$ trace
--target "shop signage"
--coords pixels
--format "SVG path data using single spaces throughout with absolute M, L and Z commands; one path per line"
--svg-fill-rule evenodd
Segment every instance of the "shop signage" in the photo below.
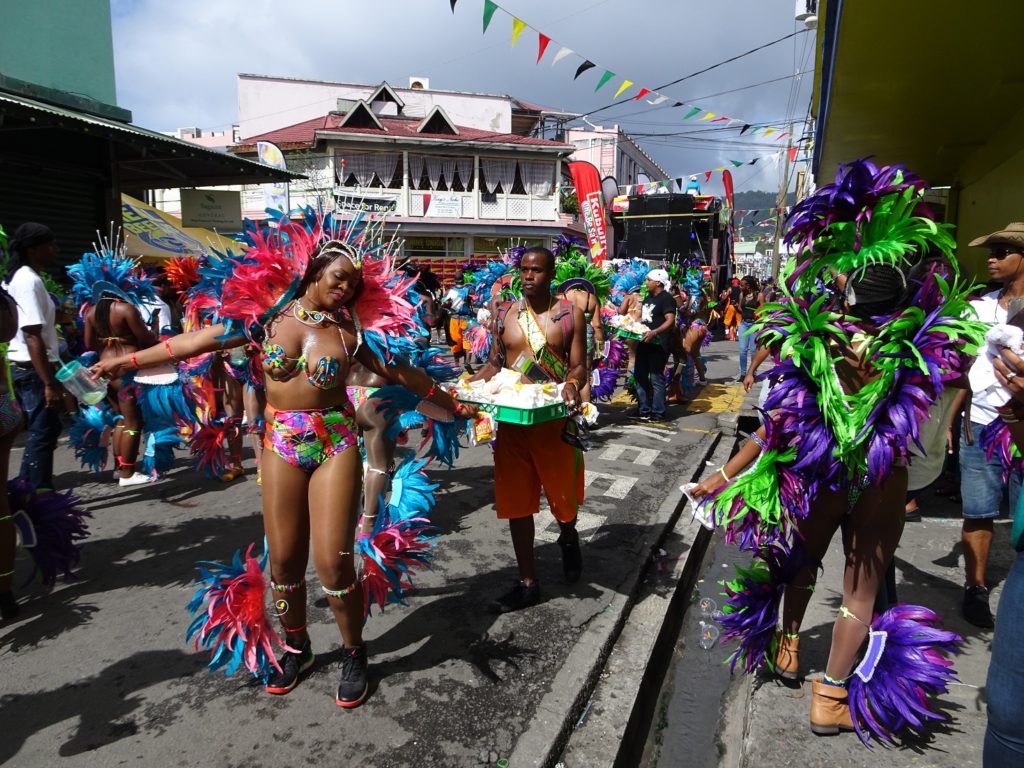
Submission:
M 459 194 L 441 193 L 434 192 L 428 195 L 424 195 L 424 215 L 433 217 L 462 218 L 462 198 Z
M 181 189 L 181 216 L 183 226 L 232 231 L 240 231 L 242 222 L 241 194 L 237 191 L 219 191 L 196 189 Z
M 335 210 L 344 211 L 358 211 L 368 213 L 385 213 L 394 212 L 397 208 L 397 198 L 356 198 L 350 196 L 350 191 L 346 191 L 340 194 L 336 191 Z

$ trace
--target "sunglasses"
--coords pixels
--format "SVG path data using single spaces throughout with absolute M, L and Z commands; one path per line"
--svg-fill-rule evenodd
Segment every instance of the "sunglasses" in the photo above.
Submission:
M 989 250 L 989 258 L 993 258 L 997 260 L 1001 260 L 1012 254 L 1021 254 L 1021 250 L 1017 248 L 997 247 Z

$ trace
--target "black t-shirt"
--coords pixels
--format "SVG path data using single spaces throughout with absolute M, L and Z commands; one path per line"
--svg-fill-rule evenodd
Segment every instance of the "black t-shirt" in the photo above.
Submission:
M 655 296 L 648 294 L 643 300 L 641 306 L 642 311 L 640 322 L 652 330 L 659 328 L 665 321 L 666 315 L 677 312 L 675 301 L 669 292 L 663 290 Z M 656 343 L 667 348 L 670 328 L 659 334 Z

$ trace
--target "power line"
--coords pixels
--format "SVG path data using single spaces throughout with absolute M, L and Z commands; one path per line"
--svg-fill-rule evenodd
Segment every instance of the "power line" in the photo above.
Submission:
M 651 91 L 660 91 L 667 88 L 735 61 L 806 32 L 810 30 L 802 29 L 719 62 L 703 69 L 656 87 Z M 626 98 L 582 114 L 578 117 L 586 117 L 616 106 L 635 100 L 634 98 Z

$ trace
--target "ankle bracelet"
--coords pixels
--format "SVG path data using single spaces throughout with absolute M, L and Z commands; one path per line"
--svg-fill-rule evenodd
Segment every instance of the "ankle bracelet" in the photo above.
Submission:
M 343 598 L 354 591 L 359 585 L 359 581 L 357 580 L 348 586 L 338 590 L 332 590 L 322 584 L 321 587 L 322 591 L 329 596 L 338 599 Z
M 271 589 L 276 592 L 290 594 L 306 586 L 306 582 L 304 579 L 294 583 L 282 584 L 272 581 L 271 582 Z
M 823 677 L 823 682 L 830 686 L 836 687 L 847 688 L 848 684 L 846 680 L 837 680 L 828 676 L 826 673 Z

